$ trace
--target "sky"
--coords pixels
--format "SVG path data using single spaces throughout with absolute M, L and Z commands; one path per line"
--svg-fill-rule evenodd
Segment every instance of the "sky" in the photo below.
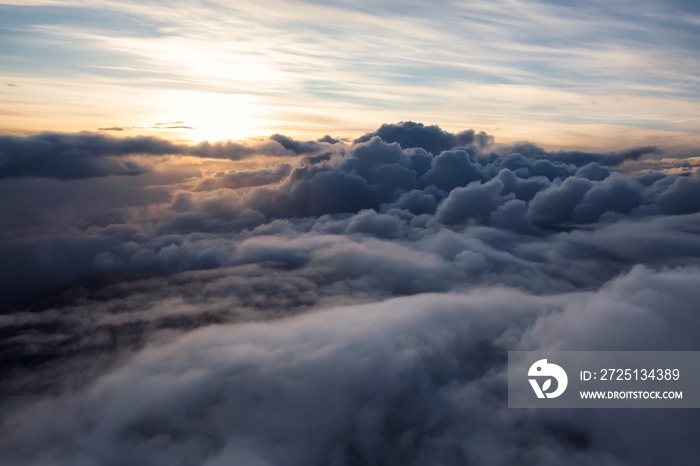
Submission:
M 692 1 L 631 1 L 549 2 L 510 0 L 487 2 L 250 1 L 167 2 L 91 1 L 30 1 L 0 3 L 0 131 L 22 134 L 44 131 L 105 131 L 146 134 L 193 141 L 236 139 L 282 133 L 301 137 L 358 136 L 386 122 L 421 121 L 455 131 L 472 127 L 495 135 L 501 141 L 536 140 L 548 148 L 609 149 L 635 145 L 661 145 L 686 157 L 697 146 L 700 123 L 700 8 Z
M 256 2 L 14 2 L 0 7 L 0 466 L 227 466 L 413 466 L 436 465 L 616 466 L 697 465 L 700 418 L 692 409 L 509 409 L 507 397 L 508 351 L 700 351 L 700 159 L 698 135 L 698 6 L 693 2 L 430 2 Z

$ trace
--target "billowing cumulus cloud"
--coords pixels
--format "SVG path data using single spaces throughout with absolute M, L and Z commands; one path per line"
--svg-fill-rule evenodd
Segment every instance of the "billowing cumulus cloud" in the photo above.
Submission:
M 484 145 L 494 139 L 483 132 L 477 134 L 474 130 L 468 130 L 455 134 L 444 131 L 436 125 L 426 125 L 409 121 L 396 124 L 385 124 L 375 131 L 366 134 L 356 139 L 355 143 L 367 142 L 375 136 L 379 136 L 383 140 L 390 143 L 395 142 L 406 148 L 419 147 L 436 155 L 445 150 L 458 146 L 475 143 Z
M 691 464 L 700 451 L 686 436 L 700 427 L 690 411 L 520 411 L 506 408 L 506 351 L 520 349 L 608 350 L 699 350 L 696 337 L 700 324 L 695 305 L 700 297 L 700 211 L 698 178 L 654 172 L 626 174 L 616 168 L 659 151 L 648 147 L 605 153 L 547 152 L 532 144 L 503 147 L 486 134 L 471 130 L 453 134 L 436 127 L 407 122 L 385 125 L 348 145 L 329 137 L 311 142 L 278 135 L 254 145 L 223 143 L 180 146 L 152 138 L 113 139 L 102 136 L 49 134 L 1 139 L 3 178 L 0 190 L 18 205 L 0 208 L 7 230 L 0 238 L 0 287 L 4 298 L 0 324 L 1 392 L 0 457 L 6 464 L 321 465 Z M 179 166 L 176 159 L 191 155 L 217 160 L 214 172 Z M 107 164 L 130 161 L 150 160 L 149 169 L 126 174 Z M 256 165 L 255 155 L 273 155 L 272 164 Z M 243 168 L 221 168 L 234 161 L 248 163 Z

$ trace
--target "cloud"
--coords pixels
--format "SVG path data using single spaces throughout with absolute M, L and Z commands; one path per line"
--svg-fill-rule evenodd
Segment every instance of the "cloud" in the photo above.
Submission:
M 323 149 L 325 146 L 316 141 L 311 141 L 301 142 L 280 134 L 273 134 L 269 139 L 276 141 L 282 145 L 285 149 L 290 150 L 299 155 L 317 152 Z M 333 142 L 329 143 L 333 145 Z
M 435 155 L 447 149 L 476 142 L 483 146 L 493 139 L 484 133 L 476 134 L 474 130 L 468 130 L 455 134 L 444 131 L 436 125 L 425 126 L 421 123 L 408 121 L 395 124 L 384 124 L 374 132 L 368 133 L 358 138 L 353 142 L 358 143 L 367 142 L 377 135 L 386 142 L 391 143 L 395 142 L 404 148 L 410 148 L 419 147 Z
M 275 169 L 267 169 L 247 171 L 233 171 L 226 173 L 218 173 L 213 177 L 202 180 L 195 188 L 196 191 L 211 191 L 217 189 L 224 188 L 235 189 L 254 186 L 259 186 L 271 184 L 279 182 L 291 173 L 291 164 L 278 164 Z
M 0 135 L 0 179 L 23 177 L 36 177 L 60 179 L 78 179 L 109 176 L 138 175 L 148 171 L 148 166 L 128 157 L 175 155 L 222 159 L 236 161 L 260 155 L 276 157 L 289 157 L 316 152 L 327 146 L 316 142 L 299 143 L 277 134 L 270 139 L 251 144 L 230 141 L 213 143 L 203 142 L 192 146 L 174 143 L 157 137 L 140 136 L 119 138 L 93 133 L 68 134 L 44 132 L 36 135 L 26 136 Z M 112 132 L 123 128 L 101 128 Z
M 459 187 L 452 190 L 449 195 L 438 208 L 435 216 L 438 221 L 445 225 L 451 226 L 465 224 L 468 220 L 472 219 L 480 223 L 487 223 L 491 213 L 502 203 L 510 199 L 501 195 L 503 184 L 500 180 L 496 179 L 485 183 L 473 182 L 465 187 Z
M 659 196 L 658 204 L 662 212 L 670 214 L 684 214 L 696 212 L 700 206 L 699 202 L 700 186 L 700 178 L 698 178 L 696 170 L 696 175 L 691 178 L 685 178 L 683 177 L 677 178 L 671 186 Z
M 571 177 L 558 184 L 553 185 L 544 190 L 537 193 L 529 205 L 529 214 L 535 223 L 544 226 L 551 226 L 566 223 L 570 220 L 571 213 L 582 200 L 587 191 L 593 187 L 593 182 L 583 178 Z
M 5 381 L 0 391 L 0 457 L 12 464 L 230 464 L 494 464 L 686 464 L 700 452 L 682 433 L 698 430 L 697 419 L 684 411 L 644 413 L 667 433 L 643 426 L 637 412 L 521 412 L 505 408 L 505 367 L 507 350 L 544 348 L 698 350 L 695 305 L 700 297 L 700 211 L 697 176 L 619 172 L 615 167 L 648 151 L 582 153 L 516 149 L 452 134 L 432 126 L 402 123 L 384 126 L 355 144 L 295 140 L 281 136 L 249 144 L 232 142 L 178 145 L 155 138 L 113 138 L 101 135 L 44 133 L 30 137 L 0 137 L 3 173 L 1 219 L 0 268 L 0 376 Z M 150 168 L 130 177 L 103 163 L 132 160 Z M 191 166 L 184 156 L 207 158 L 214 171 Z M 220 164 L 243 160 L 236 171 Z
M 533 144 L 527 143 L 512 145 L 498 151 L 503 154 L 510 153 L 519 153 L 530 159 L 545 159 L 556 162 L 560 162 L 575 165 L 579 167 L 592 163 L 597 163 L 604 166 L 618 166 L 622 164 L 626 161 L 634 161 L 639 160 L 642 156 L 650 154 L 660 154 L 664 152 L 657 146 L 650 146 L 638 147 L 606 153 L 592 153 L 580 151 L 565 151 L 549 152 Z
M 470 182 L 484 179 L 483 168 L 474 159 L 474 155 L 464 150 L 457 149 L 444 152 L 434 158 L 429 169 L 422 177 L 423 184 L 433 185 L 448 192 L 457 187 L 461 187 Z
M 37 225 L 30 237 L 22 239 L 22 221 L 8 219 L 7 223 L 17 225 L 12 234 L 13 240 L 0 245 L 0 256 L 20 267 L 21 273 L 6 273 L 3 286 L 6 292 L 17 296 L 92 273 L 140 270 L 179 271 L 189 268 L 214 268 L 231 262 L 211 251 L 207 260 L 193 259 L 179 250 L 181 244 L 197 244 L 196 248 L 205 247 L 212 235 L 227 235 L 235 241 L 279 220 L 290 220 L 293 234 L 309 234 L 309 228 L 333 234 L 361 233 L 379 238 L 426 238 L 438 229 L 480 225 L 537 237 L 576 229 L 576 225 L 592 225 L 605 218 L 598 228 L 607 229 L 607 222 L 625 218 L 642 220 L 660 213 L 685 214 L 700 210 L 684 198 L 692 198 L 692 179 L 657 174 L 623 175 L 592 161 L 578 168 L 575 164 L 549 160 L 539 151 L 502 155 L 472 144 L 446 150 L 435 156 L 421 148 L 405 148 L 375 136 L 368 141 L 325 153 L 319 158 L 301 158 L 294 166 L 286 162 L 271 168 L 223 172 L 199 179 L 198 183 L 148 189 L 148 179 L 141 183 L 133 201 L 98 215 L 99 206 L 89 207 L 90 201 L 84 199 L 59 228 L 57 221 L 47 219 L 48 210 L 38 209 L 28 200 L 23 217 Z M 254 147 L 233 142 L 177 146 L 156 138 L 134 138 L 116 139 L 92 134 L 66 135 L 46 133 L 28 138 L 6 137 L 14 145 L 13 160 L 54 157 L 64 163 L 54 177 L 95 163 L 123 159 L 118 154 L 175 152 L 231 160 L 266 151 L 272 156 L 292 153 L 277 141 L 269 139 Z M 178 238 L 176 244 L 168 243 L 168 253 L 157 244 L 160 237 Z M 152 203 L 157 199 L 162 203 L 141 212 L 127 206 Z M 113 231 L 132 231 L 137 240 L 113 236 Z M 448 134 L 436 127 L 428 127 L 438 142 Z M 8 189 L 7 196 L 21 192 L 27 181 Z M 91 229 L 76 232 L 70 223 L 92 225 Z M 116 180 L 102 185 L 118 187 L 126 183 Z M 105 228 L 119 218 L 119 228 Z M 42 238 L 38 226 L 50 233 Z M 64 196 L 55 189 L 52 197 Z M 35 182 L 36 189 L 47 185 Z M 411 125 L 421 131 L 425 126 Z M 125 194 L 114 194 L 125 200 Z
M 324 137 L 318 139 L 318 142 L 322 142 L 330 144 L 336 144 L 340 142 L 340 139 L 338 139 L 334 138 L 329 135 L 325 135 Z
M 540 296 L 504 289 L 484 289 L 465 294 L 430 294 L 363 305 L 345 306 L 274 322 L 210 326 L 165 343 L 150 344 L 128 361 L 75 391 L 18 410 L 2 421 L 0 447 L 8 461 L 61 464 L 120 462 L 146 462 L 150 464 L 322 464 L 330 458 L 342 465 L 359 461 L 369 464 L 463 464 L 472 460 L 491 465 L 511 464 L 525 457 L 535 464 L 654 464 L 661 457 L 676 464 L 689 464 L 698 453 L 695 444 L 684 440 L 684 432 L 697 430 L 698 418 L 683 410 L 644 412 L 647 422 L 640 423 L 636 411 L 559 411 L 540 413 L 508 409 L 505 399 L 507 349 L 654 349 L 679 350 L 694 348 L 699 322 L 692 313 L 700 287 L 700 273 L 696 267 L 658 272 L 640 266 L 597 291 Z M 664 425 L 665 435 L 645 425 Z
M 143 173 L 143 169 L 133 162 L 119 159 L 114 157 L 137 154 L 161 155 L 181 152 L 181 148 L 167 141 L 149 137 L 138 137 L 121 139 L 86 133 L 72 135 L 57 133 L 43 133 L 25 137 L 6 135 L 0 135 L 0 178 L 25 177 L 30 176 L 63 179 L 76 179 L 89 177 L 115 175 L 137 175 Z
M 437 126 L 425 126 L 419 123 L 406 122 L 397 124 L 384 125 L 375 132 L 368 133 L 355 141 L 352 157 L 346 158 L 343 167 L 346 171 L 355 170 L 365 178 L 371 169 L 377 171 L 375 176 L 394 178 L 402 175 L 398 172 L 404 168 L 423 178 L 420 183 L 423 187 L 431 184 L 448 191 L 469 181 L 490 179 L 489 174 L 483 174 L 477 165 L 489 160 L 489 151 L 494 150 L 489 161 L 499 163 L 506 168 L 527 170 L 531 175 L 543 175 L 551 179 L 567 175 L 567 163 L 580 167 L 593 163 L 615 167 L 627 160 L 637 160 L 645 154 L 660 153 L 657 147 L 643 147 L 608 153 L 558 152 L 547 152 L 533 144 L 525 144 L 509 147 L 493 147 L 493 137 L 470 130 L 454 134 L 444 131 Z M 177 144 L 156 137 L 142 136 L 118 138 L 96 133 L 65 134 L 45 132 L 30 136 L 0 135 L 0 178 L 33 177 L 64 179 L 128 175 L 137 175 L 148 171 L 148 167 L 132 158 L 136 156 L 192 156 L 237 161 L 261 155 L 275 157 L 293 157 L 305 155 L 307 163 L 316 163 L 329 160 L 332 154 L 344 155 L 344 148 L 338 148 L 336 139 L 317 141 L 298 141 L 278 133 L 267 139 L 249 143 L 231 141 L 217 142 L 204 142 L 194 145 Z M 106 131 L 122 131 L 122 127 L 100 128 Z M 392 168 L 388 166 L 389 159 L 398 164 Z M 402 178 L 413 176 L 409 171 Z M 404 179 L 403 186 L 412 181 Z M 377 183 L 387 182 L 378 178 Z

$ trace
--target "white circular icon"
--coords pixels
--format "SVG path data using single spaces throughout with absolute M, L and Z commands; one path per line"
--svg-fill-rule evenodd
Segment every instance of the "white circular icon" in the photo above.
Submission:
M 563 368 L 558 365 L 547 362 L 547 359 L 541 359 L 532 364 L 528 372 L 528 377 L 537 377 L 535 378 L 530 378 L 529 381 L 538 398 L 555 398 L 561 395 L 566 389 L 568 382 L 568 378 L 566 373 Z M 553 391 L 549 392 L 552 387 L 552 379 L 555 379 L 557 383 L 556 387 Z M 542 378 L 542 385 L 537 381 Z

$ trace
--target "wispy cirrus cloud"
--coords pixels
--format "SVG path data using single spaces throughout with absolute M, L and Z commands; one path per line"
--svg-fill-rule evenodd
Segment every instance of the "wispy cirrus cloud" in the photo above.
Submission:
M 671 145 L 690 144 L 696 139 L 699 66 L 696 30 L 687 22 L 698 14 L 679 3 L 591 3 L 581 6 L 510 0 L 485 4 L 442 2 L 429 8 L 409 1 L 385 4 L 296 2 L 292 9 L 287 2 L 150 4 L 146 6 L 131 2 L 71 3 L 42 12 L 41 6 L 3 7 L 20 22 L 4 39 L 14 44 L 21 39 L 29 53 L 24 61 L 15 58 L 4 79 L 15 81 L 16 73 L 32 75 L 31 57 L 40 57 L 39 43 L 53 43 L 57 56 L 70 55 L 70 60 L 47 65 L 59 81 L 65 73 L 87 85 L 86 94 L 105 92 L 94 87 L 95 77 L 123 93 L 136 92 L 142 95 L 138 106 L 109 104 L 121 126 L 145 125 L 142 121 L 183 120 L 188 127 L 212 129 L 179 133 L 193 138 L 226 138 L 227 119 L 240 127 L 248 121 L 247 133 L 300 132 L 328 133 L 332 128 L 361 132 L 386 120 L 414 119 L 435 121 L 453 130 L 475 121 L 488 132 L 508 137 L 529 132 L 541 140 L 546 133 L 556 145 L 565 141 L 583 148 L 593 133 L 604 133 L 609 145 L 619 145 L 620 125 L 642 143 L 676 135 Z M 107 23 L 102 12 L 117 15 L 120 21 Z M 46 101 L 56 101 L 57 92 Z

